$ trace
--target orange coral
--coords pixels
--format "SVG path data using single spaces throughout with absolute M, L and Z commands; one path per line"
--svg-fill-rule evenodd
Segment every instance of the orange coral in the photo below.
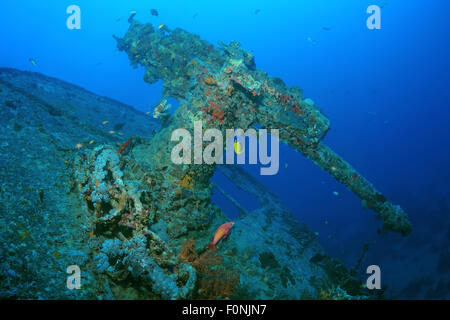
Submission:
M 234 68 L 233 66 L 230 66 L 226 68 L 225 73 L 228 74 L 232 73 L 232 72 Z
M 209 74 L 205 79 L 206 80 L 204 80 L 206 84 L 211 85 L 209 86 L 217 85 L 217 81 Z
M 231 95 L 233 91 L 233 85 L 230 85 L 228 89 L 226 94 L 228 95 L 226 96 L 231 96 Z
M 193 179 L 191 175 L 189 174 L 185 174 L 185 175 L 181 180 L 176 182 L 178 185 L 186 189 L 193 189 Z
M 185 262 L 191 263 L 198 259 L 198 255 L 195 249 L 195 240 L 191 238 L 182 243 L 182 248 L 181 248 L 178 254 L 180 261 Z

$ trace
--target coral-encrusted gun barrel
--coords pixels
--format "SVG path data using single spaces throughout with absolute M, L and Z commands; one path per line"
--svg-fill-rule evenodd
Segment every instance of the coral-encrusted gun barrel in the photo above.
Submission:
M 322 142 L 329 129 L 329 121 L 320 111 L 310 99 L 301 99 L 302 92 L 300 88 L 296 87 L 287 88 L 281 80 L 272 78 L 260 72 L 257 76 L 259 80 L 255 80 L 244 64 L 233 70 L 232 79 L 243 89 L 256 99 L 258 103 L 256 114 L 258 123 L 264 128 L 280 129 L 280 139 L 302 153 L 323 169 L 330 173 L 335 179 L 346 186 L 362 200 L 363 207 L 372 209 L 383 222 L 383 229 L 400 233 L 405 236 L 409 234 L 412 228 L 407 215 L 400 207 L 392 204 L 349 164 Z
M 335 179 L 346 186 L 362 200 L 363 207 L 371 209 L 377 213 L 378 218 L 382 220 L 384 229 L 400 233 L 405 236 L 411 232 L 412 228 L 407 215 L 400 206 L 391 203 L 349 164 L 322 142 L 329 129 L 329 121 L 320 111 L 311 99 L 302 99 L 302 92 L 300 88 L 296 87 L 287 88 L 281 80 L 270 77 L 260 71 L 257 76 L 259 80 L 255 80 L 250 70 L 243 64 L 233 69 L 232 79 L 258 101 L 257 113 L 257 123 L 264 128 L 278 128 L 280 132 L 280 139 L 302 153 L 323 169 L 330 173 Z
M 412 230 L 407 216 L 401 208 L 393 205 L 351 166 L 323 144 L 322 140 L 329 129 L 329 121 L 320 111 L 310 99 L 303 99 L 301 89 L 297 87 L 287 87 L 281 79 L 268 76 L 263 70 L 257 70 L 252 53 L 244 51 L 236 41 L 226 45 L 220 42 L 221 48 L 215 47 L 197 36 L 180 29 L 171 31 L 167 28 L 154 29 L 151 24 L 141 24 L 131 19 L 129 30 L 123 39 L 116 38 L 120 50 L 126 51 L 132 64 L 136 66 L 140 64 L 146 68 L 145 81 L 151 84 L 162 78 L 165 97 L 174 97 L 180 100 L 185 106 L 183 110 L 193 119 L 207 115 L 208 104 L 220 109 L 221 116 L 218 122 L 211 124 L 220 129 L 229 128 L 239 128 L 246 129 L 256 124 L 267 129 L 279 129 L 281 140 L 301 152 L 355 193 L 363 201 L 363 206 L 374 210 L 383 222 L 384 229 L 394 231 L 406 236 Z
M 379 219 L 383 220 L 383 227 L 387 230 L 398 232 L 405 236 L 409 234 L 412 228 L 407 215 L 400 206 L 391 204 L 383 195 L 374 188 L 374 186 L 358 173 L 352 166 L 342 159 L 325 145 L 321 142 L 314 150 L 305 150 L 304 154 L 322 168 L 331 174 L 337 180 L 345 185 L 357 195 L 362 201 L 364 207 L 374 210 L 377 214 Z

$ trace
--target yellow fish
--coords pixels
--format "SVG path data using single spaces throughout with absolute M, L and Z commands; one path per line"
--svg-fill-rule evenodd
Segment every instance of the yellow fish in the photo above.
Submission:
M 235 139 L 234 145 L 234 149 L 236 154 L 242 154 L 244 152 L 244 148 L 241 143 L 236 140 Z
M 111 131 L 113 130 L 109 131 L 110 134 L 115 134 L 115 131 Z
M 33 66 L 37 66 L 37 63 L 34 59 L 30 58 L 29 57 L 29 61 Z
M 160 24 L 158 27 L 158 29 L 162 29 L 165 25 L 164 24 Z
M 79 150 L 80 149 L 83 147 L 83 144 L 79 143 L 77 143 L 75 147 Z

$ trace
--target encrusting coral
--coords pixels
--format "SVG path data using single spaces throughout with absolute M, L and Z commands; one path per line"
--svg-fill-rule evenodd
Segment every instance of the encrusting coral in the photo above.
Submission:
M 196 282 L 196 272 L 193 267 L 183 263 L 179 263 L 172 251 L 160 237 L 148 228 L 151 210 L 147 203 L 152 201 L 143 195 L 144 191 L 139 189 L 139 182 L 126 179 L 121 168 L 126 167 L 130 164 L 121 160 L 117 152 L 106 146 L 99 146 L 92 151 L 82 169 L 78 170 L 76 176 L 79 180 L 79 187 L 85 199 L 87 210 L 93 212 L 91 220 L 94 229 L 95 241 L 100 251 L 95 257 L 97 272 L 108 274 L 109 280 L 118 285 L 123 281 L 130 278 L 141 281 L 141 285 L 147 286 L 151 292 L 158 295 L 164 299 L 185 299 L 191 296 Z
M 116 280 L 125 279 L 129 276 L 141 281 L 148 285 L 154 293 L 158 294 L 164 299 L 187 299 L 193 290 L 196 282 L 196 272 L 190 265 L 165 262 L 165 267 L 177 269 L 177 272 L 169 273 L 162 268 L 151 255 L 150 249 L 147 248 L 147 239 L 144 235 L 136 236 L 129 240 L 110 239 L 105 241 L 102 245 L 100 252 L 96 257 L 98 271 L 115 275 Z

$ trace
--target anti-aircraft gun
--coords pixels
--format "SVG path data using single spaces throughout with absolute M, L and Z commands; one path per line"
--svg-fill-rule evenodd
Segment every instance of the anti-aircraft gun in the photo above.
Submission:
M 146 70 L 144 80 L 151 84 L 161 79 L 164 87 L 162 102 L 171 96 L 179 101 L 180 106 L 170 119 L 167 125 L 154 137 L 148 160 L 153 169 L 163 170 L 166 174 L 185 185 L 190 186 L 192 180 L 196 188 L 207 189 L 215 169 L 215 165 L 185 166 L 181 167 L 173 164 L 170 159 L 170 132 L 177 128 L 185 128 L 192 131 L 194 121 L 201 120 L 204 128 L 215 128 L 224 132 L 227 128 L 241 128 L 245 130 L 257 126 L 268 129 L 279 129 L 280 139 L 310 159 L 355 193 L 362 201 L 363 207 L 373 210 L 382 221 L 384 230 L 394 231 L 406 236 L 411 232 L 411 225 L 406 214 L 400 206 L 392 204 L 368 181 L 349 164 L 322 142 L 330 127 L 329 121 L 320 111 L 313 101 L 302 96 L 302 90 L 295 86 L 287 87 L 281 79 L 269 76 L 262 70 L 256 68 L 254 56 L 241 48 L 239 42 L 231 42 L 228 46 L 222 43 L 217 47 L 182 29 L 169 30 L 166 26 L 155 28 L 150 24 L 143 24 L 131 19 L 129 29 L 124 38 L 116 38 L 119 49 L 127 53 L 133 66 L 142 65 Z M 165 202 L 170 204 L 174 195 L 170 193 L 164 193 Z

